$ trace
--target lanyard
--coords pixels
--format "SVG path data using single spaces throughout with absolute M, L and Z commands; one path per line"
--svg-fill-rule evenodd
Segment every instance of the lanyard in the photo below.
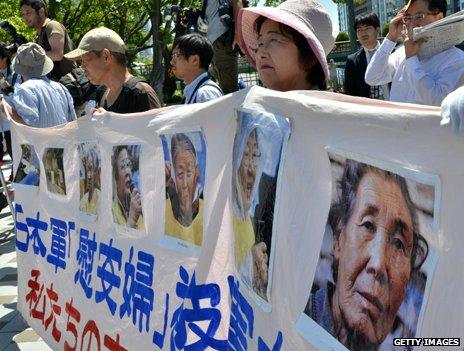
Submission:
M 198 82 L 198 83 L 195 87 L 195 88 L 192 93 L 187 103 L 187 104 L 191 104 L 193 102 L 191 101 L 196 102 L 196 94 L 198 90 L 203 84 L 204 83 L 209 79 L 208 75 L 204 77 Z

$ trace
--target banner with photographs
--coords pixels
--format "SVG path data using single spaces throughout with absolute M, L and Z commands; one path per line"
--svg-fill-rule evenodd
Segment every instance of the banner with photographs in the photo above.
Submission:
M 18 309 L 30 325 L 53 349 L 186 350 L 411 350 L 404 338 L 464 338 L 463 319 L 459 306 L 464 305 L 464 277 L 461 273 L 463 238 L 459 221 L 464 193 L 462 186 L 464 139 L 439 125 L 439 110 L 431 107 L 388 103 L 321 92 L 280 93 L 256 87 L 208 103 L 173 107 L 127 116 L 105 113 L 83 118 L 63 126 L 46 129 L 28 128 L 12 123 L 18 272 Z

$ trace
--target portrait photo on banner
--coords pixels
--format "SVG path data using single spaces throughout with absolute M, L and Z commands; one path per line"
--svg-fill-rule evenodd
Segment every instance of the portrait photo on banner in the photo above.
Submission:
M 97 216 L 99 209 L 101 186 L 101 161 L 100 152 L 96 143 L 94 142 L 85 142 L 78 144 L 79 164 L 79 190 L 80 188 L 79 196 L 79 212 L 89 219 L 93 219 Z
M 329 152 L 332 177 L 332 201 L 309 297 L 304 311 L 296 327 L 305 338 L 317 348 L 326 348 L 356 350 L 401 350 L 392 344 L 394 338 L 411 338 L 418 335 L 438 254 L 431 244 L 438 238 L 439 194 L 440 189 L 438 176 L 424 174 L 380 161 L 374 161 L 340 152 Z
M 275 228 L 274 215 L 278 208 L 278 182 L 280 169 L 290 132 L 290 125 L 287 119 L 267 113 L 248 110 L 238 110 L 237 115 L 237 129 L 234 141 L 233 154 L 232 185 L 232 195 L 235 260 L 239 277 L 261 302 L 270 303 L 270 290 L 272 279 L 272 274 L 274 235 Z
M 47 188 L 49 192 L 61 195 L 66 195 L 66 191 L 65 174 L 63 162 L 64 148 L 46 148 L 43 155 L 42 159 L 44 167 L 44 170 L 47 182 Z
M 203 244 L 203 211 L 204 205 L 203 192 L 205 184 L 206 160 L 206 144 L 204 134 L 200 129 L 196 131 L 182 132 L 160 134 L 162 143 L 165 166 L 165 234 L 160 243 L 165 247 L 180 251 L 189 251 L 194 254 Z
M 39 158 L 37 154 L 33 145 L 27 144 L 21 144 L 21 158 L 16 171 L 14 179 L 14 183 L 25 185 L 34 186 L 39 186 L 40 182 L 40 163 Z
M 120 226 L 136 230 L 142 230 L 145 228 L 142 210 L 142 194 L 140 178 L 140 162 L 141 145 L 137 144 L 125 144 L 113 146 L 112 161 L 112 173 L 113 203 L 112 210 L 114 222 Z

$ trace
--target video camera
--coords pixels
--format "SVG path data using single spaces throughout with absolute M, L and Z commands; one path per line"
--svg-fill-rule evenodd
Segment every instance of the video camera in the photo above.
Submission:
M 182 8 L 178 5 L 174 5 L 164 9 L 163 14 L 166 22 L 167 21 L 171 20 L 174 15 L 179 16 L 181 25 L 185 28 L 186 33 L 191 33 L 195 32 L 206 33 L 207 28 L 205 24 L 202 25 L 202 21 L 199 20 L 201 14 L 201 10 L 191 7 L 186 8 Z
M 4 21 L 0 21 L 0 29 L 2 29 L 6 31 L 11 37 L 11 43 L 6 46 L 6 50 L 7 50 L 9 55 L 13 55 L 17 50 L 19 46 L 28 42 L 28 41 L 23 35 L 19 34 L 14 26 L 6 20 L 2 20 Z

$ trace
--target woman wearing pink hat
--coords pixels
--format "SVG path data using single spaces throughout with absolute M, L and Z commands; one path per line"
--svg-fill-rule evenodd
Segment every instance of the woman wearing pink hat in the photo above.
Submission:
M 329 74 L 326 56 L 332 49 L 334 45 L 334 39 L 332 35 L 332 24 L 329 16 L 325 9 L 316 2 L 311 0 L 287 0 L 276 8 L 268 7 L 259 7 L 242 9 L 239 13 L 237 27 L 242 48 L 250 62 L 256 66 L 260 78 L 266 87 L 272 89 L 280 91 L 301 90 L 326 90 Z

